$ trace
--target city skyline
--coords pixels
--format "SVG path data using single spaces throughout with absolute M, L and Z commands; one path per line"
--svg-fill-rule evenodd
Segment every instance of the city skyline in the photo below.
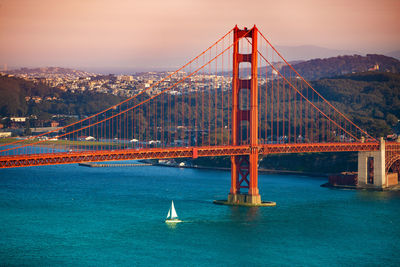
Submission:
M 249 1 L 245 3 L 238 1 L 183 1 L 179 0 L 165 1 L 152 0 L 144 2 L 120 0 L 116 1 L 100 0 L 58 2 L 47 0 L 30 1 L 26 0 L 0 0 L 0 66 L 7 64 L 8 68 L 17 67 L 54 66 L 82 68 L 86 70 L 151 70 L 174 68 L 181 65 L 204 49 L 220 35 L 228 31 L 236 24 L 240 27 L 250 27 L 255 24 L 271 41 L 274 45 L 287 47 L 311 45 L 337 50 L 354 51 L 360 53 L 387 53 L 398 50 L 400 46 L 400 24 L 397 16 L 400 12 L 400 2 L 395 0 L 375 1 L 321 1 L 309 0 L 300 2 L 296 1 Z

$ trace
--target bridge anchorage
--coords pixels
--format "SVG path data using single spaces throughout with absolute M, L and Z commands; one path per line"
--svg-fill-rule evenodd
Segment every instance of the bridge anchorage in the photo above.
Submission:
M 385 189 L 397 185 L 400 177 L 400 139 L 395 142 L 387 142 L 382 138 L 380 139 L 379 148 L 375 151 L 358 151 L 358 182 L 357 186 L 361 188 L 374 189 Z

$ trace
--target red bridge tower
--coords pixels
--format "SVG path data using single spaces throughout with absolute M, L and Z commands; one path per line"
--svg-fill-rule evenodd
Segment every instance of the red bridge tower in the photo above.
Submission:
M 245 142 L 250 145 L 250 155 L 231 156 L 231 188 L 228 197 L 228 204 L 248 205 L 254 205 L 261 204 L 261 199 L 258 188 L 258 101 L 257 48 L 257 40 L 258 30 L 255 25 L 250 31 L 246 27 L 243 31 L 236 26 L 234 29 L 233 64 L 232 97 L 232 145 L 235 146 Z M 251 75 L 250 79 L 241 79 L 239 76 L 239 64 L 243 62 L 247 62 L 251 64 Z M 251 38 L 252 49 L 250 54 L 243 54 L 239 53 L 239 39 Z M 241 90 L 249 90 L 249 93 L 250 109 L 241 107 L 241 95 Z M 243 122 L 249 124 L 250 131 L 250 135 L 246 137 L 248 140 L 240 140 L 240 133 Z

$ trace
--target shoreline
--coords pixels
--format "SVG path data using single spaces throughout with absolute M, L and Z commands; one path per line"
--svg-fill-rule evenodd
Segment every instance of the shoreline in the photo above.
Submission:
M 316 173 L 297 171 L 284 170 L 280 170 L 268 169 L 260 168 L 259 167 L 258 172 L 264 174 L 275 174 L 296 175 L 300 175 L 312 177 L 330 177 L 328 176 L 332 174 L 320 173 Z M 156 166 L 168 167 L 181 168 L 201 169 L 210 170 L 229 171 L 232 169 L 225 167 L 221 167 L 201 166 L 197 165 L 193 166 L 185 166 L 173 165 L 158 163 L 154 163 L 151 165 Z
M 120 163 L 105 163 L 87 162 L 82 162 L 77 164 L 80 166 L 87 167 L 98 167 L 96 168 L 103 167 L 136 167 L 149 166 L 153 166 L 153 164 L 145 163 L 138 164 Z
M 228 172 L 232 169 L 225 167 L 221 167 L 201 166 L 197 165 L 191 166 L 180 166 L 176 164 L 172 165 L 173 164 L 154 163 L 148 160 L 139 160 L 140 164 L 112 163 L 106 163 L 88 162 L 78 163 L 79 166 L 90 167 L 128 167 L 151 166 L 168 167 L 175 168 L 198 169 L 207 170 L 224 171 Z M 271 174 L 294 175 L 299 175 L 311 177 L 329 177 L 330 174 L 322 173 L 316 173 L 297 171 L 283 170 L 279 170 L 259 168 L 258 172 L 262 174 Z
M 365 186 L 359 186 L 339 185 L 335 185 L 329 184 L 329 182 L 322 184 L 321 187 L 329 188 L 333 189 L 352 190 L 356 190 L 375 191 L 400 191 L 400 184 L 387 187 L 379 188 L 381 187 Z

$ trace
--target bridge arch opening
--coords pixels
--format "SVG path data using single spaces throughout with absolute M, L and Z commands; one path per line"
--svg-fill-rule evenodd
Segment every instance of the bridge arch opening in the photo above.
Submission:
M 387 174 L 388 176 L 392 175 L 396 175 L 397 173 L 397 181 L 399 184 L 400 180 L 400 156 L 398 156 L 388 168 L 388 172 Z
M 243 37 L 239 39 L 238 46 L 239 54 L 250 54 L 252 52 L 252 48 L 251 43 L 252 43 L 252 39 L 251 37 Z M 248 34 L 248 36 L 252 35 L 250 34 Z
M 251 79 L 251 63 L 249 62 L 240 62 L 239 65 L 239 72 L 238 70 L 239 78 L 242 79 Z

